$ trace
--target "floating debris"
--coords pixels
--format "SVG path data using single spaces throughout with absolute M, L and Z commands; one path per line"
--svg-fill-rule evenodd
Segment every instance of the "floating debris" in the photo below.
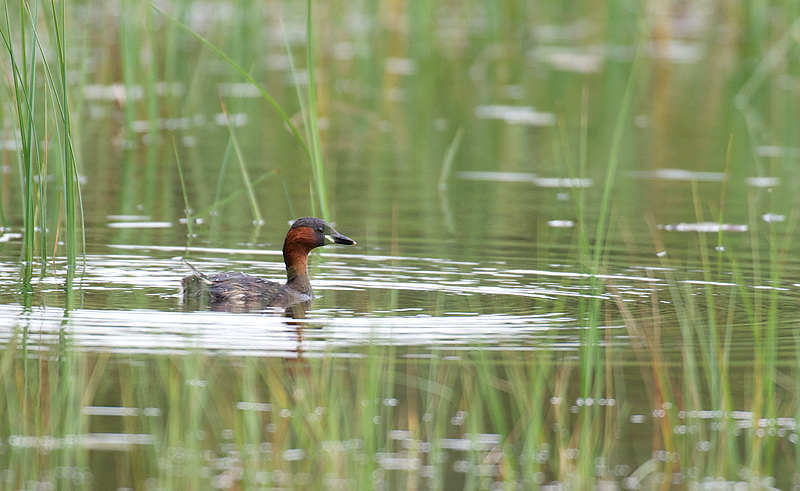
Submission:
M 113 84 L 89 84 L 83 87 L 83 95 L 90 100 L 117 101 L 121 103 L 128 101 L 139 101 L 143 99 L 146 91 L 142 85 L 131 85 L 126 87 L 123 83 L 115 83 Z M 158 96 L 164 96 L 168 95 L 180 97 L 184 95 L 185 91 L 184 83 L 176 82 L 157 82 L 155 85 L 155 94 Z
M 509 124 L 521 124 L 535 126 L 553 126 L 557 120 L 553 113 L 536 112 L 532 106 L 487 105 L 480 105 L 475 108 L 475 116 L 481 119 L 496 119 L 501 120 Z
M 99 416 L 138 416 L 141 414 L 152 417 L 155 416 L 159 416 L 161 412 L 160 408 L 154 407 L 149 407 L 142 409 L 135 407 L 105 406 L 81 406 L 80 410 L 82 414 L 86 415 Z
M 385 71 L 390 74 L 403 75 L 414 75 L 417 71 L 417 65 L 415 60 L 406 58 L 388 58 L 385 63 Z
M 531 173 L 503 172 L 467 171 L 463 171 L 456 174 L 459 178 L 469 180 L 512 182 L 526 182 L 531 183 L 539 187 L 554 188 L 552 187 L 584 188 L 593 186 L 593 180 L 588 178 L 571 178 L 541 177 Z
M 10 139 L 0 140 L 0 150 L 17 151 L 22 149 L 22 143 L 21 139 L 16 139 L 8 138 Z
M 20 233 L 15 233 L 10 232 L 6 233 L 3 233 L 0 237 L 0 243 L 8 242 L 12 240 L 20 239 L 24 236 Z
M 154 435 L 148 434 L 118 433 L 86 433 L 78 435 L 69 435 L 65 438 L 56 437 L 47 435 L 41 436 L 13 435 L 8 438 L 8 445 L 13 448 L 34 448 L 44 453 L 49 453 L 56 449 L 71 448 L 78 446 L 92 450 L 115 451 L 131 451 L 135 445 L 151 445 L 155 443 Z
M 763 215 L 761 217 L 764 222 L 771 223 L 784 222 L 786 219 L 785 215 L 781 215 L 777 214 L 768 213 Z
M 172 222 L 111 222 L 106 225 L 110 228 L 116 228 L 120 229 L 124 228 L 135 229 L 145 229 L 164 228 L 168 228 L 172 227 Z
M 113 221 L 124 221 L 128 222 L 133 221 L 144 221 L 152 219 L 150 216 L 142 215 L 106 215 L 106 219 Z
M 631 178 L 640 179 L 670 180 L 675 181 L 695 181 L 722 182 L 725 178 L 724 172 L 703 172 L 691 171 L 683 169 L 655 169 L 657 170 L 633 171 L 626 172 L 626 175 Z M 746 179 L 747 185 L 754 187 L 760 187 L 764 188 L 776 186 L 780 184 L 780 179 L 776 177 L 770 177 L 750 177 Z
M 204 223 L 204 219 L 199 217 L 194 217 L 196 218 L 192 218 L 192 223 L 199 225 L 205 224 Z M 180 224 L 186 224 L 190 221 L 186 218 L 180 218 L 179 221 Z
M 506 182 L 533 182 L 538 177 L 534 174 L 528 173 L 506 172 L 495 172 L 473 171 L 462 171 L 457 173 L 457 176 L 462 179 L 471 180 L 499 181 Z
M 676 40 L 670 40 L 665 43 L 659 43 L 653 42 L 649 47 L 649 55 L 654 58 L 661 59 L 665 59 L 677 64 L 695 64 L 701 62 L 705 54 L 699 43 L 688 43 Z
M 596 34 L 597 28 L 592 24 L 586 20 L 579 20 L 566 25 L 556 24 L 541 24 L 537 25 L 532 28 L 534 34 L 537 40 L 541 43 L 551 43 L 568 41 L 574 44 L 580 40 L 584 40 L 590 35 Z
M 746 180 L 747 185 L 754 187 L 765 188 L 774 187 L 780 185 L 780 178 L 774 177 L 751 177 Z
M 529 56 L 534 62 L 538 62 L 550 64 L 555 70 L 586 74 L 589 73 L 598 73 L 602 70 L 605 58 L 605 55 L 599 47 L 579 48 L 557 47 L 538 47 L 529 52 Z
M 219 83 L 217 87 L 220 95 L 225 97 L 246 98 L 262 98 L 263 96 L 259 88 L 251 83 Z
M 674 180 L 679 181 L 722 181 L 724 178 L 724 173 L 720 172 L 699 172 L 680 169 L 655 169 L 657 170 L 637 171 L 630 171 L 626 174 L 631 178 L 646 179 Z
M 168 118 L 159 118 L 155 120 L 141 120 L 133 121 L 131 128 L 134 133 L 145 133 L 150 131 L 152 127 L 159 130 L 177 131 L 178 130 L 187 130 L 194 126 L 203 126 L 206 122 L 205 115 L 198 114 L 192 117 Z
M 779 157 L 800 158 L 800 148 L 794 147 L 768 146 L 759 146 L 755 148 L 755 153 L 760 156 L 767 157 Z
M 215 123 L 219 126 L 227 126 L 229 122 L 229 124 L 234 127 L 241 127 L 246 125 L 248 121 L 248 115 L 245 113 L 235 113 L 226 115 L 225 113 L 217 113 L 215 116 Z
M 295 449 L 290 449 L 284 450 L 282 455 L 284 460 L 289 461 L 296 461 L 301 460 L 305 458 L 306 454 L 305 450 L 300 448 Z
M 593 180 L 588 178 L 537 178 L 532 181 L 537 187 L 557 187 L 580 188 L 587 188 L 593 186 Z
M 749 229 L 747 225 L 741 224 L 729 224 L 713 222 L 699 222 L 697 223 L 683 223 L 663 225 L 659 225 L 658 228 L 666 231 L 685 232 L 697 232 L 714 233 L 722 231 L 731 232 L 745 232 Z

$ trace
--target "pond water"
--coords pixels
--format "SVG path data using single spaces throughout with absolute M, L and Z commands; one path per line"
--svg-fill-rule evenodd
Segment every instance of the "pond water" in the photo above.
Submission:
M 35 262 L 30 274 L 20 260 L 23 224 L 13 134 L 3 141 L 2 207 L 6 226 L 0 240 L 0 378 L 5 396 L 0 411 L 0 489 L 792 489 L 800 480 L 797 446 L 800 270 L 796 243 L 798 78 L 796 24 L 777 15 L 769 22 L 726 11 L 721 22 L 699 1 L 650 17 L 611 1 L 607 9 L 487 5 L 411 6 L 336 2 L 315 8 L 318 108 L 331 222 L 358 245 L 323 247 L 312 252 L 310 272 L 317 299 L 302 319 L 278 310 L 198 309 L 183 302 L 178 292 L 187 260 L 203 272 L 241 271 L 281 282 L 286 277 L 280 249 L 291 219 L 321 213 L 309 158 L 261 93 L 210 49 L 150 6 L 127 1 L 97 9 L 77 1 L 67 11 L 75 126 L 86 244 L 74 276 L 68 274 L 59 230 L 59 191 L 46 201 L 45 263 Z M 296 85 L 306 90 L 307 71 L 291 71 L 286 45 L 301 68 L 305 61 L 305 9 L 277 3 L 176 2 L 162 6 L 216 45 L 258 80 L 299 125 Z M 649 19 L 650 34 L 643 39 L 636 28 Z M 631 109 L 617 122 L 626 99 Z M 243 190 L 254 183 L 254 201 Z

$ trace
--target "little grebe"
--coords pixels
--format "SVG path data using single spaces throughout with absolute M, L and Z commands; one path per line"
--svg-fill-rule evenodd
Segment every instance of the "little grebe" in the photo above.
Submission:
M 265 307 L 286 307 L 294 304 L 313 301 L 314 295 L 308 276 L 307 261 L 308 255 L 312 249 L 330 243 L 353 245 L 355 241 L 339 233 L 330 225 L 322 219 L 311 217 L 304 217 L 295 221 L 286 236 L 283 248 L 283 253 L 287 274 L 287 281 L 284 285 L 246 274 L 235 272 L 228 272 L 211 275 L 205 275 L 187 263 L 192 270 L 193 274 L 182 279 L 181 294 L 185 299 L 205 297 L 211 304 L 228 303 L 254 304 Z

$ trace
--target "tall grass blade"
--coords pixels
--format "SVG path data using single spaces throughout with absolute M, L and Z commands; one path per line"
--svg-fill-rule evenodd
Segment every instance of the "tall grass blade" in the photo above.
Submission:
M 28 72 L 29 61 L 27 54 L 27 30 L 25 22 L 25 14 L 27 10 L 21 0 L 20 5 L 20 44 L 19 49 L 20 57 L 17 56 L 13 42 L 9 5 L 5 3 L 5 14 L 6 28 L 5 33 L 0 31 L 10 60 L 14 89 L 14 97 L 20 134 L 20 146 L 19 161 L 21 169 L 21 179 L 23 218 L 23 244 L 22 257 L 25 264 L 25 277 L 29 277 L 32 265 L 34 248 L 34 228 L 35 207 L 34 174 L 33 135 L 34 131 L 33 120 L 34 95 L 32 89 L 35 78 L 35 65 L 34 60 L 30 60 L 32 74 Z M 30 55 L 35 58 L 35 48 Z
M 451 173 L 452 166 L 463 136 L 463 127 L 460 127 L 457 131 L 445 155 L 438 184 L 438 188 L 442 190 L 447 188 L 447 182 Z
M 179 155 L 177 150 L 177 146 L 173 137 L 173 148 L 180 181 L 185 208 L 185 214 L 187 222 L 187 232 L 190 242 L 193 235 L 193 214 L 189 202 L 187 190 L 182 169 Z
M 297 216 L 291 199 L 291 195 L 285 179 L 283 177 L 281 173 L 276 171 L 279 177 L 289 210 L 290 216 L 295 217 Z
M 264 222 L 256 196 L 245 164 L 244 157 L 235 134 L 226 106 L 221 99 L 221 106 L 229 132 L 232 144 L 236 154 L 245 189 L 248 197 L 255 223 L 260 225 Z
M 58 54 L 59 85 L 55 80 L 44 52 L 37 35 L 36 40 L 39 46 L 44 64 L 46 77 L 54 96 L 55 106 L 59 113 L 61 125 L 61 159 L 62 169 L 63 203 L 65 211 L 65 224 L 67 259 L 68 270 L 73 270 L 76 264 L 78 252 L 77 232 L 78 224 L 78 209 L 82 210 L 79 182 L 77 176 L 77 166 L 74 151 L 67 85 L 66 42 L 65 32 L 66 18 L 64 2 L 60 2 L 60 9 L 56 6 L 55 1 L 51 0 L 51 6 L 53 17 L 53 24 L 56 37 L 56 50 Z M 85 247 L 85 233 L 81 223 L 82 241 Z
M 312 0 L 307 0 L 306 56 L 308 81 L 308 104 L 309 108 L 306 122 L 310 130 L 311 160 L 312 170 L 321 214 L 324 220 L 330 220 L 322 150 L 318 125 L 316 86 L 314 67 L 314 61 L 312 13 Z
M 590 290 L 594 296 L 589 305 L 588 320 L 588 329 L 582 343 L 583 354 L 582 361 L 581 394 L 585 397 L 592 396 L 591 389 L 596 369 L 600 361 L 597 346 L 599 339 L 599 327 L 601 305 L 603 300 L 598 297 L 602 289 L 602 284 L 597 276 L 600 272 L 602 260 L 605 252 L 605 242 L 609 227 L 609 218 L 612 192 L 614 188 L 621 151 L 621 145 L 629 114 L 634 91 L 644 54 L 645 43 L 642 39 L 639 44 L 628 78 L 615 125 L 606 170 L 606 175 L 599 207 L 596 232 L 590 268 L 591 275 L 590 282 Z

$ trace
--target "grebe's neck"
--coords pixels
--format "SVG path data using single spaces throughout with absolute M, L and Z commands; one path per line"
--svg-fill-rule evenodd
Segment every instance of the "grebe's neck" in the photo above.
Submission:
M 313 291 L 309 280 L 307 264 L 310 249 L 305 245 L 290 231 L 286 238 L 283 249 L 283 253 L 287 274 L 287 281 L 286 286 L 294 290 L 308 295 L 313 297 Z

